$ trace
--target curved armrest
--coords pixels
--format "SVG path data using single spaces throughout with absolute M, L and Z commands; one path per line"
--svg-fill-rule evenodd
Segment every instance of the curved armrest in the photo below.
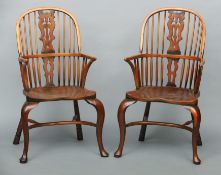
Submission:
M 86 64 L 85 69 L 85 71 L 83 71 L 81 81 L 81 83 L 80 83 L 83 88 L 85 85 L 87 74 L 90 67 L 93 62 L 96 61 L 97 58 L 93 56 L 88 55 L 83 53 L 79 53 L 79 56 L 85 58 L 86 58 L 90 61 Z
M 44 53 L 42 54 L 43 53 L 39 54 L 26 55 L 18 58 L 18 60 L 20 64 L 21 74 L 23 82 L 24 88 L 27 89 L 29 88 L 29 83 L 31 88 L 32 86 L 32 80 L 31 82 L 29 81 L 30 75 L 29 63 L 29 59 L 38 59 L 49 58 L 53 58 L 58 57 L 58 58 L 62 57 L 66 57 L 70 58 L 72 57 L 76 57 L 81 59 L 80 63 L 82 67 L 82 68 L 80 72 L 81 75 L 77 77 L 79 78 L 78 82 L 80 83 L 79 86 L 84 87 L 86 79 L 87 74 L 89 69 L 91 65 L 96 59 L 94 56 L 92 56 L 82 53 Z
M 93 56 L 82 53 L 79 53 L 81 57 L 85 57 L 93 61 L 96 61 L 97 58 Z
M 154 58 L 155 59 L 160 58 L 161 60 L 165 59 L 177 61 L 181 59 L 184 60 L 188 60 L 188 61 L 190 65 L 190 61 L 193 62 L 198 62 L 198 68 L 195 70 L 197 71 L 196 75 L 196 79 L 191 78 L 189 81 L 194 81 L 194 92 L 197 93 L 198 93 L 200 84 L 202 71 L 204 63 L 204 59 L 200 57 L 194 56 L 179 55 L 165 54 L 139 54 L 137 55 L 136 55 L 124 58 L 124 59 L 130 66 L 132 70 L 136 87 L 137 88 L 138 88 L 145 83 L 143 82 L 146 81 L 144 73 L 143 69 L 142 71 L 141 63 L 143 63 L 142 59 L 150 59 Z M 171 62 L 169 60 L 167 64 L 168 74 L 168 82 L 174 80 L 176 77 L 176 73 L 177 73 L 178 69 L 178 64 L 176 64 L 176 69 L 174 69 L 176 72 L 175 73 L 171 71 L 171 70 L 170 66 L 168 69 L 168 65 L 171 66 Z M 150 72 L 151 79 L 150 77 L 151 84 L 153 79 L 153 69 L 152 70 L 152 76 Z M 151 62 L 150 63 L 153 67 L 153 62 Z M 159 71 L 157 68 L 155 71 Z M 171 75 L 172 73 L 172 77 L 171 79 Z M 156 81 L 158 82 L 158 78 Z M 188 78 L 187 80 L 184 81 L 188 81 Z M 162 73 L 161 76 L 163 76 Z
M 136 55 L 124 58 L 124 59 L 127 63 L 128 61 L 140 58 L 152 58 L 150 57 L 154 58 L 152 57 L 163 58 L 179 59 L 186 59 L 200 61 L 203 65 L 204 63 L 204 59 L 199 57 L 193 56 L 184 55 L 180 55 L 164 54 L 139 54 L 137 55 Z

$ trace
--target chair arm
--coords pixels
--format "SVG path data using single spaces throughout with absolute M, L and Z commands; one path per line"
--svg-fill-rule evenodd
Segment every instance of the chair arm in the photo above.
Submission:
M 199 70 L 198 71 L 196 80 L 194 86 L 194 93 L 197 94 L 199 93 L 199 89 L 201 81 L 202 72 L 203 70 L 203 66 L 205 62 L 203 59 L 199 66 Z
M 18 59 L 20 67 L 21 74 L 23 86 L 25 91 L 26 90 L 29 89 L 29 84 L 28 86 L 29 82 L 28 84 L 29 80 L 28 82 L 28 76 L 27 69 L 28 59 L 21 57 L 18 58 Z
M 28 59 L 27 59 L 23 57 L 19 57 L 18 59 L 19 63 L 22 63 L 27 64 L 28 63 Z
M 80 85 L 82 87 L 86 86 L 85 85 L 86 80 L 89 69 L 91 65 L 94 61 L 96 61 L 97 58 L 93 56 L 88 55 L 83 53 L 79 53 L 80 55 L 80 57 L 86 58 L 90 61 L 86 64 L 85 69 L 84 71 L 83 71 L 81 80 Z
M 135 64 L 131 61 L 138 59 L 138 58 L 142 58 L 144 54 L 139 54 L 137 55 L 132 56 L 128 57 L 125 57 L 124 60 L 125 61 L 130 65 L 134 78 L 135 85 L 137 89 L 141 86 L 140 85 L 139 70 L 137 68 L 136 70 Z
M 96 61 L 97 58 L 93 56 L 82 53 L 80 53 L 81 57 L 87 57 L 85 58 L 89 59 L 93 61 Z
M 141 86 L 142 82 L 140 75 L 141 75 L 139 65 L 139 60 L 144 58 L 146 59 L 155 58 L 170 59 L 170 58 L 174 60 L 185 59 L 199 62 L 199 68 L 197 77 L 194 83 L 194 92 L 198 93 L 199 86 L 200 84 L 202 71 L 204 63 L 204 59 L 200 57 L 184 55 L 180 55 L 164 54 L 139 54 L 137 55 L 136 55 L 124 58 L 124 59 L 130 66 L 132 70 L 134 76 L 134 80 L 135 82 L 136 88 L 139 88 Z

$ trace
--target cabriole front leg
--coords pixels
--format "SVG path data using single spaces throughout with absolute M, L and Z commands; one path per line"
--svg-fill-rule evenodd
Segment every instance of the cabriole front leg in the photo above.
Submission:
M 97 117 L 96 132 L 97 140 L 100 153 L 101 157 L 108 157 L 109 155 L 105 149 L 104 148 L 102 138 L 102 133 L 103 127 L 105 116 L 104 106 L 103 105 L 101 101 L 95 98 L 96 99 L 89 99 L 85 101 L 90 104 L 96 108 L 97 113 Z
M 197 138 L 197 146 L 202 146 L 202 140 L 201 140 L 201 135 L 200 135 L 200 126 L 199 126 L 199 133 L 198 133 L 198 138 Z M 192 116 L 192 120 L 193 120 L 193 116 Z M 200 113 L 200 111 L 199 112 Z M 202 115 L 200 114 L 200 115 Z M 191 115 L 192 115 L 192 114 Z
M 193 124 L 192 141 L 193 157 L 193 163 L 198 165 L 199 163 L 200 165 L 201 161 L 198 156 L 197 151 L 197 146 L 198 142 L 197 144 L 199 137 L 199 130 L 201 119 L 201 114 L 198 106 L 193 106 L 188 109 L 190 110 L 193 120 Z
M 118 120 L 120 132 L 120 140 L 118 148 L 114 155 L 114 157 L 118 158 L 122 156 L 123 147 L 124 147 L 125 138 L 126 130 L 125 113 L 127 108 L 131 105 L 135 103 L 137 101 L 129 100 L 131 99 L 127 99 L 123 100 L 120 104 L 120 105 L 118 109 Z
M 22 127 L 24 138 L 24 144 L 23 153 L 20 159 L 20 163 L 26 163 L 28 160 L 28 154 L 29 140 L 29 136 L 28 119 L 28 115 L 31 110 L 39 104 L 35 102 L 25 102 L 23 106 L 21 111 L 22 123 Z

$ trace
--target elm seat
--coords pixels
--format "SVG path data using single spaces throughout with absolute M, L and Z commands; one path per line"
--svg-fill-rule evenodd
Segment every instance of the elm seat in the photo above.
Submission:
M 162 102 L 174 104 L 191 105 L 197 104 L 198 101 L 197 98 L 199 95 L 194 94 L 194 91 L 192 90 L 182 88 L 170 87 L 158 87 L 144 86 L 146 87 L 141 87 L 137 90 L 130 91 L 126 93 L 127 98 L 138 100 L 146 102 L 148 101 L 157 102 Z
M 49 101 L 58 100 L 78 100 L 94 98 L 96 97 L 96 92 L 94 91 L 89 90 L 85 88 L 77 87 L 68 87 L 62 86 L 60 87 L 44 87 L 32 88 L 27 91 L 24 91 L 24 95 L 31 99 L 45 100 Z

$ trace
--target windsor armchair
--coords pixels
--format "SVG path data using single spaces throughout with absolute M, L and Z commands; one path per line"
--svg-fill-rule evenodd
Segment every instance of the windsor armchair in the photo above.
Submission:
M 102 102 L 96 98 L 96 92 L 89 90 L 84 87 L 88 71 L 91 65 L 97 58 L 81 53 L 81 49 L 80 32 L 76 18 L 70 13 L 63 9 L 59 8 L 45 7 L 30 10 L 21 15 L 16 24 L 16 32 L 19 58 L 18 59 L 20 66 L 21 75 L 24 89 L 23 92 L 26 97 L 26 101 L 21 110 L 21 117 L 14 140 L 13 144 L 19 144 L 21 134 L 23 131 L 24 139 L 24 146 L 23 153 L 20 159 L 20 163 L 26 163 L 28 159 L 29 135 L 29 129 L 45 126 L 76 124 L 77 140 L 83 140 L 82 127 L 81 125 L 87 125 L 96 127 L 96 132 L 100 155 L 107 158 L 108 154 L 103 147 L 102 138 L 102 131 L 105 114 L 104 108 Z M 67 121 L 48 122 L 42 123 L 29 119 L 29 112 L 41 102 L 54 101 L 58 101 L 61 100 L 72 100 L 73 102 L 75 114 L 73 120 Z M 97 114 L 97 122 L 82 121 L 80 118 L 78 100 L 83 100 L 95 107 Z
M 197 145 L 202 145 L 199 129 L 201 118 L 200 110 L 198 106 L 199 89 L 204 61 L 205 29 L 204 23 L 202 17 L 191 10 L 179 8 L 163 8 L 153 12 L 145 18 L 141 31 L 140 54 L 130 57 L 124 59 L 130 66 L 132 70 L 136 87 L 136 89 L 126 93 L 126 97 L 120 104 L 118 111 L 118 119 L 120 131 L 120 142 L 117 150 L 115 153 L 115 157 L 121 157 L 125 139 L 126 127 L 137 125 L 141 125 L 139 140 L 144 142 L 147 125 L 155 125 L 175 127 L 187 130 L 193 133 L 192 134 L 193 164 L 200 164 L 200 160 L 197 153 Z M 155 121 L 149 121 L 148 119 L 151 102 L 159 102 L 171 104 L 182 105 L 191 112 L 192 120 L 188 121 L 183 124 L 170 123 Z M 126 108 L 138 101 L 145 102 L 146 106 L 142 121 L 131 122 L 126 124 L 125 119 Z M 187 126 L 193 123 L 193 127 Z

